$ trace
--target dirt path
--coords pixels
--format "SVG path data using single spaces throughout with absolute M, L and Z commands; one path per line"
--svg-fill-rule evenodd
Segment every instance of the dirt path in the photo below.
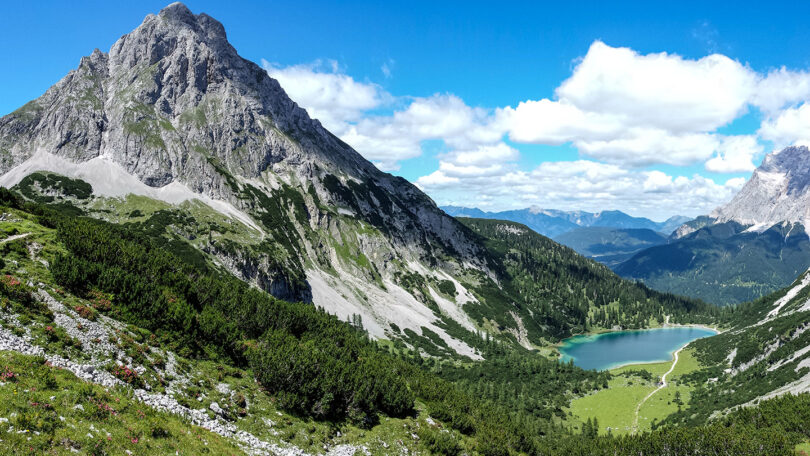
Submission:
M 9 242 L 29 236 L 32 233 L 25 233 L 23 234 L 19 234 L 10 236 L 4 239 L 0 240 L 0 244 L 5 244 L 3 243 Z
M 674 369 L 677 364 L 679 358 L 679 354 L 688 344 L 677 350 L 674 354 L 674 359 L 672 364 L 670 368 L 667 372 L 662 375 L 661 380 L 661 385 L 650 393 L 640 401 L 636 408 L 633 426 L 633 432 L 638 432 L 638 425 L 639 415 L 640 409 L 646 401 L 660 390 L 667 386 L 666 379 L 667 376 L 672 373 Z

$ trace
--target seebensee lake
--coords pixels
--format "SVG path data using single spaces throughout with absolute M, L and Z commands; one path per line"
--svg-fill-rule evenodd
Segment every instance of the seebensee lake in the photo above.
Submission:
M 698 327 L 671 327 L 642 330 L 633 330 L 609 332 L 595 335 L 575 336 L 564 340 L 559 350 L 562 355 L 561 361 L 566 362 L 573 360 L 574 364 L 584 369 L 606 370 L 629 364 L 670 361 L 675 351 L 694 340 L 714 335 L 718 332 L 711 329 Z

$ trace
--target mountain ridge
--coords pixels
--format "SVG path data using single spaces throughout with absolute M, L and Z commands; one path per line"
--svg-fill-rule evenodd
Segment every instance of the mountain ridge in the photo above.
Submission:
M 666 244 L 644 249 L 614 268 L 623 277 L 643 281 L 650 286 L 659 290 L 688 295 L 721 305 L 736 304 L 756 299 L 787 286 L 800 274 L 810 266 L 810 244 L 806 225 L 810 211 L 810 149 L 804 146 L 791 146 L 767 155 L 737 195 L 727 204 L 717 208 L 709 216 L 702 216 L 684 224 L 675 231 Z
M 729 203 L 716 209 L 710 216 L 720 223 L 732 221 L 749 226 L 751 230 L 764 230 L 778 223 L 799 223 L 807 228 L 810 221 L 810 161 L 810 150 L 805 146 L 791 146 L 767 155 L 760 166 L 756 169 L 744 186 Z

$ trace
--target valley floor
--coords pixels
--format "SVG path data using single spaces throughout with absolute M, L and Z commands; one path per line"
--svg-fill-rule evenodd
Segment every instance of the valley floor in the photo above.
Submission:
M 681 376 L 697 370 L 701 367 L 688 346 L 679 351 L 677 360 L 659 363 L 648 363 L 623 366 L 610 371 L 614 376 L 608 384 L 608 388 L 572 401 L 570 412 L 573 418 L 583 422 L 590 418 L 598 420 L 600 434 L 611 434 L 618 435 L 650 430 L 654 422 L 659 422 L 688 402 L 693 387 L 679 381 Z M 666 373 L 666 387 L 658 384 Z

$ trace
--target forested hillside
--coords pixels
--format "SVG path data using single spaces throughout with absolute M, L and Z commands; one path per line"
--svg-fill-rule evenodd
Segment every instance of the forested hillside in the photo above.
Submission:
M 698 388 L 687 406 L 681 413 L 670 417 L 669 423 L 700 423 L 711 417 L 740 406 L 751 406 L 763 399 L 782 394 L 806 391 L 810 382 L 810 313 L 808 303 L 810 296 L 810 275 L 806 272 L 789 287 L 755 301 L 740 305 L 733 312 L 730 329 L 716 336 L 696 341 L 691 345 L 705 368 L 690 375 L 689 381 Z
M 810 266 L 810 242 L 804 228 L 799 224 L 776 224 L 761 232 L 747 230 L 748 226 L 730 221 L 701 227 L 666 244 L 652 247 L 642 251 L 613 269 L 620 275 L 630 279 L 637 279 L 656 289 L 698 298 L 717 305 L 736 304 L 757 299 L 788 285 L 800 274 Z
M 604 265 L 583 257 L 574 251 L 530 230 L 526 226 L 513 222 L 466 218 L 459 218 L 461 222 L 482 237 L 491 258 L 498 266 L 497 272 L 502 279 L 500 299 L 513 306 L 513 312 L 522 317 L 528 336 L 550 334 L 552 340 L 601 328 L 642 328 L 663 323 L 667 314 L 671 321 L 679 323 L 721 323 L 727 312 L 697 300 L 659 292 L 621 278 Z M 482 305 L 469 311 L 497 321 L 508 316 L 499 315 Z M 487 298 L 496 295 L 495 288 L 489 281 L 489 287 L 480 287 L 475 291 Z
M 744 411 L 725 419 L 724 424 L 663 430 L 624 438 L 596 437 L 595 428 L 569 421 L 565 411 L 571 398 L 604 388 L 611 374 L 585 371 L 494 340 L 480 343 L 486 361 L 465 364 L 428 358 L 369 340 L 361 330 L 307 304 L 283 302 L 217 270 L 215 265 L 175 256 L 138 224 L 119 225 L 76 215 L 76 207 L 61 205 L 50 207 L 24 202 L 18 195 L 2 190 L 0 196 L 4 220 L 14 226 L 3 241 L 3 327 L 17 328 L 52 353 L 83 360 L 72 331 L 96 331 L 97 324 L 118 321 L 128 324 L 115 338 L 128 354 L 103 368 L 121 382 L 115 392 L 174 389 L 175 379 L 163 368 L 177 357 L 186 366 L 210 365 L 209 375 L 249 388 L 242 378 L 254 378 L 262 386 L 245 400 L 232 393 L 210 403 L 218 418 L 204 423 L 231 422 L 238 428 L 256 419 L 264 401 L 292 415 L 286 419 L 293 431 L 299 419 L 314 419 L 312 440 L 334 444 L 335 434 L 319 435 L 320 423 L 336 423 L 351 439 L 366 440 L 355 429 L 368 429 L 380 445 L 393 443 L 392 419 L 413 430 L 412 448 L 435 454 L 608 454 L 676 448 L 673 454 L 785 454 L 808 434 L 803 424 L 787 428 L 785 423 L 768 421 L 768 427 L 753 432 Z M 44 361 L 13 359 L 0 386 L 0 394 L 18 381 L 30 385 Z M 191 447 L 171 437 L 181 425 L 173 421 L 168 431 L 158 427 L 137 432 L 144 444 Z M 55 439 L 68 431 L 56 421 L 35 423 L 37 448 L 55 448 Z M 105 416 L 136 412 L 115 403 L 115 397 L 89 392 L 77 404 L 103 404 Z M 580 275 L 594 265 L 587 259 L 577 270 L 572 263 L 557 271 L 562 281 L 566 269 Z M 549 241 L 539 236 L 516 246 L 530 252 Z M 219 384 L 209 392 L 203 387 L 183 387 L 182 394 L 213 395 Z M 779 408 L 803 406 L 805 399 L 780 399 Z M 561 247 L 548 263 L 561 263 L 570 251 Z M 95 443 L 76 440 L 62 448 L 91 448 Z M 512 257 L 494 250 L 493 258 L 507 266 Z M 63 311 L 50 297 L 44 306 L 44 292 L 71 309 Z M 56 385 L 72 385 L 75 380 L 59 375 Z M 67 311 L 80 325 L 66 326 Z M 134 447 L 117 440 L 109 448 Z M 481 234 L 498 224 L 476 228 Z M 290 434 L 295 442 L 304 442 L 298 434 Z M 4 440 L 13 449 L 19 440 Z M 193 413 L 196 401 L 185 401 Z M 25 331 L 14 325 L 26 321 Z M 656 294 L 642 294 L 651 298 L 664 299 Z M 763 408 L 769 418 L 774 409 Z
M 428 354 L 441 357 L 463 357 L 448 340 L 459 340 L 467 347 L 468 357 L 480 352 L 484 334 L 501 341 L 525 347 L 539 346 L 576 334 L 602 328 L 641 328 L 660 325 L 668 314 L 672 323 L 722 322 L 723 312 L 699 301 L 657 292 L 618 277 L 607 268 L 517 223 L 460 218 L 459 227 L 481 255 L 490 272 L 486 274 L 476 268 L 466 268 L 452 277 L 433 270 L 394 274 L 398 285 L 422 301 L 436 322 L 434 326 L 422 324 L 417 332 L 411 327 L 400 327 L 395 323 L 384 334 L 372 330 L 376 322 L 366 320 L 363 327 L 376 337 L 384 337 L 416 347 Z M 280 246 L 266 239 L 257 243 L 255 231 L 218 213 L 203 203 L 172 205 L 143 197 L 129 196 L 124 200 L 95 196 L 89 183 L 51 173 L 32 173 L 14 187 L 30 200 L 50 205 L 75 214 L 83 213 L 93 218 L 111 221 L 147 235 L 162 248 L 201 268 L 220 266 L 244 279 L 244 272 L 234 272 L 234 263 L 243 263 L 257 287 L 268 287 L 251 256 L 271 255 L 282 263 L 288 263 L 297 249 L 293 244 Z M 367 290 L 385 284 L 384 277 L 362 257 L 353 257 L 344 232 L 342 255 L 365 264 Z M 289 280 L 306 282 L 300 273 L 290 272 Z M 288 269 L 278 266 L 280 275 Z M 338 276 L 336 269 L 329 275 Z

